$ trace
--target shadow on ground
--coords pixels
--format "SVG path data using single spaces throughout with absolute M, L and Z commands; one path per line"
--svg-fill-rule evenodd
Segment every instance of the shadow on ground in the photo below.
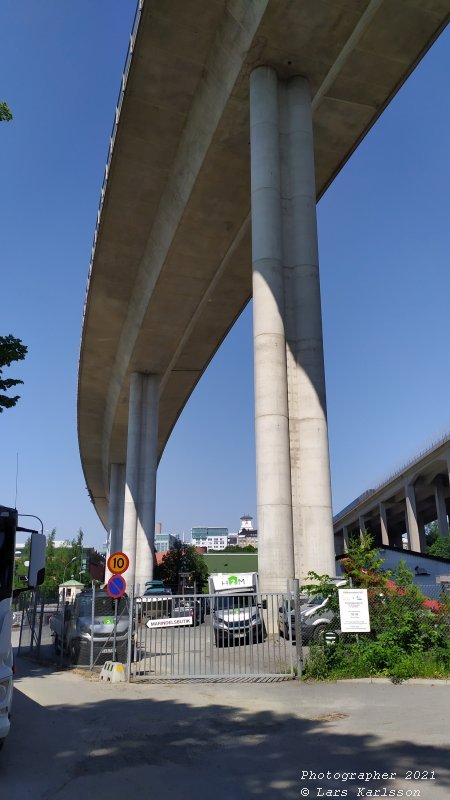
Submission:
M 432 800 L 450 795 L 450 747 L 420 744 L 420 731 L 411 732 L 413 741 L 386 741 L 375 733 L 368 735 L 345 731 L 348 713 L 318 713 L 315 718 L 303 716 L 300 696 L 292 713 L 277 713 L 272 710 L 250 710 L 240 707 L 238 702 L 227 704 L 214 701 L 215 686 L 192 686 L 192 704 L 178 699 L 176 686 L 170 686 L 171 699 L 148 699 L 144 689 L 139 697 L 126 696 L 128 687 L 114 687 L 115 692 L 122 690 L 123 696 L 108 697 L 105 690 L 96 702 L 87 702 L 83 694 L 92 696 L 93 685 L 84 680 L 77 681 L 80 705 L 58 704 L 43 707 L 21 692 L 19 679 L 15 701 L 15 724 L 0 764 L 1 793 L 10 800 L 73 800 L 112 797 L 205 800 L 268 798 L 272 800 L 299 800 L 301 788 L 308 789 L 310 798 L 323 797 L 317 789 L 347 791 L 347 798 L 358 798 L 357 788 L 378 789 L 385 785 L 390 789 L 421 788 L 421 800 Z M 339 778 L 300 780 L 303 770 L 315 772 L 396 772 L 397 781 L 343 781 Z M 435 771 L 437 781 L 417 784 L 398 782 L 407 770 Z M 22 659 L 20 674 L 48 680 L 50 675 L 38 665 Z M 26 772 L 32 771 L 33 783 L 28 787 Z M 195 705 L 202 696 L 202 705 Z

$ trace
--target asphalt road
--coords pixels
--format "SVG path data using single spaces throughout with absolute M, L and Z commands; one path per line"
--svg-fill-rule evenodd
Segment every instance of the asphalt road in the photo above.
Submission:
M 425 800 L 447 800 L 450 794 L 450 753 L 449 740 L 450 684 L 432 685 L 349 682 L 304 685 L 297 682 L 220 684 L 104 684 L 72 671 L 53 672 L 19 657 L 12 730 L 0 757 L 0 795 L 11 800 L 108 800 L 113 798 L 172 800 L 250 800 L 255 797 L 281 800 L 326 797 L 390 796 L 358 794 L 359 790 L 400 791 Z M 424 779 L 408 780 L 408 771 L 421 775 Z M 370 773 L 373 777 L 361 778 L 358 773 Z

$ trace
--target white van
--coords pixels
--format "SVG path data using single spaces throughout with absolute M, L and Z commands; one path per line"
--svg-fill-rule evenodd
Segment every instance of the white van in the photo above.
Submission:
M 261 611 L 261 600 L 258 593 L 258 584 L 257 573 L 247 573 L 225 574 L 211 574 L 209 580 L 209 589 L 211 596 L 211 602 L 212 624 L 216 646 L 256 643 L 260 643 L 264 641 L 266 634 L 264 623 Z

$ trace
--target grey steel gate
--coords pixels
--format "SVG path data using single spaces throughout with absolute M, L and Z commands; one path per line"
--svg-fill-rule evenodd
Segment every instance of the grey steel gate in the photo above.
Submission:
M 298 654 L 295 642 L 295 631 L 291 630 L 291 613 L 286 614 L 285 608 L 291 608 L 296 599 L 292 593 L 263 593 L 245 595 L 236 593 L 232 595 L 177 595 L 134 599 L 133 626 L 130 630 L 129 675 L 131 680 L 207 679 L 212 680 L 295 677 L 298 667 Z

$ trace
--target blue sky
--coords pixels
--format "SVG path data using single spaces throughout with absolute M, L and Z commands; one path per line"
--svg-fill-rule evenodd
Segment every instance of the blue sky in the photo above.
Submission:
M 95 220 L 116 99 L 136 0 L 80 0 L 72 4 L 58 0 L 1 0 L 0 100 L 6 99 L 14 114 L 13 122 L 0 125 L 2 322 L 0 333 L 17 335 L 30 347 L 27 359 L 9 372 L 25 381 L 17 408 L 0 415 L 2 454 L 0 466 L 1 504 L 15 505 L 17 452 L 19 456 L 18 510 L 43 517 L 45 530 L 57 529 L 57 538 L 73 538 L 81 526 L 88 542 L 99 547 L 105 535 L 86 492 L 79 459 L 76 429 L 76 382 L 82 311 Z M 450 36 L 447 30 L 433 47 L 319 203 L 318 212 L 333 500 L 335 513 L 450 427 L 450 373 L 448 362 L 450 295 L 449 188 L 450 184 L 448 76 L 450 72 Z M 255 513 L 252 328 L 250 304 L 207 371 L 179 421 L 164 454 L 158 473 L 157 517 L 165 531 L 188 532 L 193 524 L 224 525 L 235 531 L 242 513 Z

